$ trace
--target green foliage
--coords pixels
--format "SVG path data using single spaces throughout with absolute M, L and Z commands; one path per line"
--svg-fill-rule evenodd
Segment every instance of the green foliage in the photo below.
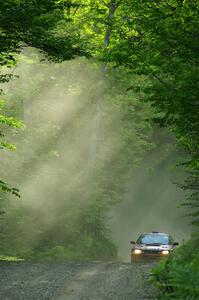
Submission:
M 14 128 L 22 128 L 23 126 L 22 122 L 18 121 L 15 119 L 14 118 L 1 115 L 0 116 L 0 124 L 3 126 L 8 126 Z M 8 142 L 4 140 L 4 134 L 1 129 L 0 132 L 0 149 L 16 150 L 16 149 L 15 145 Z
M 12 144 L 4 140 L 4 134 L 1 128 L 7 126 L 11 127 L 12 128 L 22 128 L 23 126 L 22 122 L 16 120 L 15 118 L 6 116 L 1 114 L 0 115 L 0 127 L 1 125 L 0 132 L 0 150 L 5 149 L 11 150 L 15 150 L 16 149 L 15 145 Z M 2 180 L 0 180 L 0 192 L 10 192 L 14 195 L 19 197 L 19 190 L 16 188 L 10 187 L 7 183 Z M 3 101 L 0 101 L 0 111 L 2 111 L 3 107 Z
M 193 218 L 194 222 L 197 226 L 199 213 L 198 206 L 198 186 L 197 182 L 199 177 L 198 160 L 198 150 L 199 140 L 198 136 L 199 124 L 198 81 L 199 77 L 198 58 L 199 25 L 198 16 L 199 5 L 198 1 L 129 1 L 121 2 L 116 13 L 114 30 L 112 32 L 112 39 L 110 45 L 103 52 L 104 60 L 115 62 L 116 66 L 121 65 L 125 66 L 134 73 L 145 76 L 146 82 L 144 85 L 141 81 L 136 85 L 128 86 L 139 95 L 140 100 L 150 102 L 156 111 L 156 116 L 152 119 L 161 126 L 166 126 L 175 133 L 176 137 L 181 145 L 183 145 L 190 156 L 190 160 L 185 164 L 189 177 L 182 188 L 192 191 L 192 195 L 188 194 L 186 205 L 191 208 Z
M 0 180 L 0 192 L 9 192 L 16 196 L 20 197 L 19 190 L 16 188 L 11 187 L 6 183 L 4 181 Z
M 11 0 L 13 1 L 5 1 L 1 4 L 0 15 L 0 36 L 1 44 L 0 53 L 1 65 L 12 66 L 16 63 L 15 53 L 20 52 L 22 47 L 27 45 L 36 47 L 48 54 L 52 59 L 59 60 L 75 58 L 75 56 L 86 55 L 86 51 L 82 49 L 81 37 L 78 34 L 78 32 L 71 32 L 67 28 L 67 24 L 65 24 L 63 29 L 57 30 L 58 24 L 64 19 L 63 12 L 64 7 L 54 0 L 42 1 L 17 1 Z
M 153 271 L 153 281 L 158 289 L 159 291 L 158 295 L 158 299 L 183 299 L 192 300 L 198 299 L 199 295 L 199 255 L 198 251 L 199 239 L 195 237 L 184 245 L 175 251 L 171 258 L 158 264 Z
M 10 256 L 6 256 L 0 255 L 0 261 L 15 262 L 24 261 L 24 259 L 17 257 Z
M 113 243 L 109 239 L 99 240 L 94 240 L 89 236 L 83 236 L 77 241 L 66 246 L 62 245 L 57 245 L 53 247 L 48 247 L 44 248 L 37 252 L 27 251 L 22 254 L 25 259 L 31 260 L 44 261 L 67 260 L 71 261 L 100 260 L 115 260 L 117 257 L 117 250 Z

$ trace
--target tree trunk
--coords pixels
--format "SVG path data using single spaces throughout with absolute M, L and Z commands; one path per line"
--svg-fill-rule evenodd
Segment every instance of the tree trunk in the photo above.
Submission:
M 96 110 L 93 127 L 91 139 L 90 150 L 88 162 L 88 167 L 87 169 L 89 176 L 92 175 L 93 171 L 95 167 L 96 156 L 98 144 L 98 140 L 100 128 L 100 118 L 101 106 L 104 94 L 104 90 L 106 78 L 106 70 L 107 66 L 106 63 L 102 63 L 101 66 L 101 79 L 99 83 L 98 90 L 96 98 Z M 118 5 L 115 0 L 110 0 L 110 3 L 106 6 L 109 8 L 108 21 L 108 25 L 105 33 L 104 42 L 104 46 L 105 48 L 109 46 L 112 28 L 113 20 L 116 11 L 118 7 Z

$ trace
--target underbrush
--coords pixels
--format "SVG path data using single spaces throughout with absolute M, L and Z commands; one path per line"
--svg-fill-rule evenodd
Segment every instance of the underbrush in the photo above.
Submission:
M 195 300 L 199 299 L 199 237 L 193 237 L 192 239 L 182 246 L 175 250 L 171 257 L 165 261 L 161 261 L 153 270 L 153 282 L 157 288 L 158 292 L 157 298 L 162 300 L 167 299 L 190 300 Z
M 81 240 L 77 242 L 70 243 L 67 245 L 56 245 L 52 247 L 44 247 L 40 249 L 24 252 L 23 256 L 26 260 L 51 261 L 71 261 L 102 260 L 106 261 L 107 260 L 111 260 L 116 259 L 117 255 L 117 250 L 113 243 L 107 239 L 101 240 L 94 240 L 88 237 Z
M 16 262 L 21 261 L 25 261 L 23 260 L 25 259 L 21 258 L 14 256 L 10 256 L 0 255 L 0 261 Z

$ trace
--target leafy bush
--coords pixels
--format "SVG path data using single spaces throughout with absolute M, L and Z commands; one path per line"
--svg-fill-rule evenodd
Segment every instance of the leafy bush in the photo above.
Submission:
M 198 249 L 199 243 L 199 237 L 194 237 L 194 238 L 178 249 L 177 249 L 169 259 L 165 261 L 161 261 L 153 270 L 153 280 L 158 290 L 158 294 L 157 299 L 169 299 L 190 300 L 194 300 L 199 299 L 199 253 Z
M 0 255 L 0 261 L 5 261 L 14 262 L 18 261 L 16 262 L 20 261 L 24 261 L 24 259 L 18 257 L 12 256 L 10 256 Z
M 117 255 L 117 250 L 113 243 L 109 239 L 98 240 L 94 240 L 89 237 L 83 237 L 80 241 L 74 243 L 74 242 L 68 245 L 57 245 L 53 247 L 40 249 L 39 251 L 34 252 L 30 252 L 24 253 L 23 257 L 28 260 L 50 261 L 61 260 L 71 260 L 75 261 L 92 260 L 111 260 L 116 259 Z

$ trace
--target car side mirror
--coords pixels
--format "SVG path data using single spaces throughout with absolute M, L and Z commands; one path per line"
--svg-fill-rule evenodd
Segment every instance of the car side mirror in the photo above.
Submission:
M 130 241 L 130 244 L 136 244 L 135 241 Z
M 178 246 L 180 244 L 177 242 L 173 242 L 173 246 Z

